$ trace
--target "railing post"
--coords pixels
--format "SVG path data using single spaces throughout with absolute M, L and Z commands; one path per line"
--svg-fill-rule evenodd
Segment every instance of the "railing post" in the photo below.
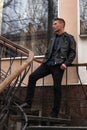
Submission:
M 65 93 L 66 97 L 64 98 L 66 98 L 65 103 L 65 114 L 68 115 L 69 115 L 69 111 L 68 98 L 69 93 L 68 88 L 68 66 L 66 69 L 66 80 Z

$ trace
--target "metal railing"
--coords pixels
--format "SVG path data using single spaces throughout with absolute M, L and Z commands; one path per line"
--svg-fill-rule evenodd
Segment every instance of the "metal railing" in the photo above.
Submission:
M 30 69 L 32 61 L 33 61 L 34 56 L 33 52 L 22 47 L 1 36 L 0 37 L 0 50 L 1 48 L 0 57 L 0 94 L 3 99 L 2 101 L 1 99 L 0 106 L 0 125 L 4 127 L 5 127 L 6 130 L 9 129 L 10 129 L 8 124 L 7 126 L 7 122 L 6 122 L 9 117 L 12 107 L 10 107 L 12 103 L 16 108 L 18 112 L 19 109 L 21 111 L 19 111 L 25 118 L 25 122 L 22 128 L 22 130 L 26 130 L 25 129 L 27 126 L 28 120 L 26 114 L 22 108 L 21 108 L 19 104 L 16 103 L 14 99 L 15 95 L 16 92 L 21 85 L 26 75 Z M 2 58 L 8 58 L 9 60 L 9 67 L 4 70 L 2 68 Z M 18 68 L 16 65 L 16 68 L 13 72 L 12 66 L 13 66 L 15 61 L 17 57 L 21 57 L 19 58 L 20 62 L 19 61 L 20 65 Z M 24 58 L 25 56 L 27 60 L 26 60 L 23 62 L 22 62 Z

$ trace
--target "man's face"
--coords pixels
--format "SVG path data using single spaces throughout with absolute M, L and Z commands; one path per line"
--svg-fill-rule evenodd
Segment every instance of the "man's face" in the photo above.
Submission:
M 57 20 L 56 19 L 53 23 L 53 28 L 54 32 L 59 32 L 61 30 L 62 24 Z

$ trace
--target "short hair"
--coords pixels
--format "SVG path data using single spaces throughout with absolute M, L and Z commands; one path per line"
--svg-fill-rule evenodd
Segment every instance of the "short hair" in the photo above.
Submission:
M 63 23 L 63 24 L 65 28 L 65 20 L 62 18 L 57 18 L 59 17 L 55 18 L 54 17 L 54 21 L 60 21 L 58 22 Z

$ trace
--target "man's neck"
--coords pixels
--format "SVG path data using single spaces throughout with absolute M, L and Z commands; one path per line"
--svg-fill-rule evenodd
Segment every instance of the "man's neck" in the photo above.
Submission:
M 56 32 L 58 35 L 62 35 L 64 32 L 64 30 Z

